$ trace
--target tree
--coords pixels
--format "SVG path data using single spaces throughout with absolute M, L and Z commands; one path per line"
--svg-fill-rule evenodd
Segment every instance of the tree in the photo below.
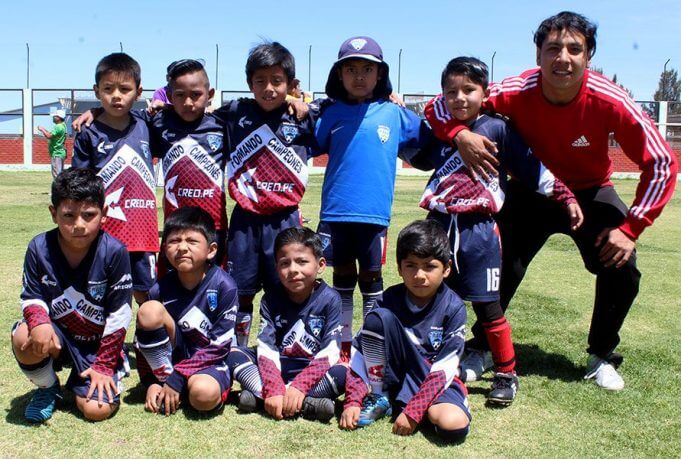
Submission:
M 679 80 L 677 69 L 671 69 L 669 70 L 663 70 L 660 77 L 658 88 L 653 97 L 654 101 L 667 101 L 671 102 L 668 107 L 668 116 L 681 114 L 681 80 Z

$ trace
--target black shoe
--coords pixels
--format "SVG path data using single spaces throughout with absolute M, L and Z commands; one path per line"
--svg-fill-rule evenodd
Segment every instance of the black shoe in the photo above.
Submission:
M 257 397 L 250 391 L 246 390 L 242 390 L 239 397 L 238 408 L 241 412 L 247 413 L 251 413 L 259 410 L 260 406 L 263 404 L 262 400 Z
M 510 405 L 513 401 L 516 395 L 518 389 L 519 383 L 517 376 L 513 373 L 503 373 L 497 372 L 494 376 L 492 384 L 492 388 L 487 397 L 488 402 L 495 404 L 506 406 Z
M 302 411 L 302 415 L 305 419 L 312 420 L 318 420 L 324 422 L 330 421 L 335 416 L 335 404 L 333 400 L 329 398 L 324 398 L 306 397 L 303 402 Z

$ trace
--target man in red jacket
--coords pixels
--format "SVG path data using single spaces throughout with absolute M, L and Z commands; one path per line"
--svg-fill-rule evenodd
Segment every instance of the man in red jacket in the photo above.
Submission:
M 498 217 L 502 237 L 503 253 L 501 292 L 502 307 L 506 308 L 523 278 L 530 262 L 551 234 L 559 233 L 570 234 L 579 249 L 587 269 L 597 276 L 594 308 L 588 340 L 589 361 L 586 378 L 594 378 L 599 386 L 612 390 L 621 390 L 625 384 L 616 370 L 623 358 L 614 351 L 619 341 L 619 331 L 638 291 L 641 274 L 636 267 L 636 240 L 646 227 L 651 225 L 672 195 L 676 183 L 677 165 L 674 155 L 651 120 L 624 90 L 601 75 L 588 69 L 596 48 L 596 26 L 583 16 L 572 12 L 562 12 L 543 21 L 534 35 L 538 67 L 491 86 L 487 108 L 509 117 L 536 156 L 559 178 L 573 190 L 585 215 L 584 226 L 571 233 L 568 219 L 558 206 L 541 196 L 524 190 L 510 181 L 505 205 Z M 454 143 L 471 170 L 486 178 L 488 173 L 495 173 L 494 145 L 487 139 L 471 132 L 449 115 L 445 107 L 447 94 L 431 100 L 424 112 L 437 136 Z M 614 166 L 607 153 L 611 132 L 622 147 L 626 155 L 640 167 L 641 174 L 634 201 L 630 209 L 620 200 L 610 179 Z M 474 326 L 475 337 L 469 345 L 468 359 L 461 364 L 480 374 L 486 370 L 484 335 Z

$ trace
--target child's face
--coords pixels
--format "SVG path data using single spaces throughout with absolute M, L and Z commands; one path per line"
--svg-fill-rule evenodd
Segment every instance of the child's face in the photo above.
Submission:
M 61 245 L 65 251 L 80 252 L 87 251 L 97 236 L 100 228 L 105 219 L 103 209 L 93 202 L 85 201 L 76 201 L 68 199 L 61 202 L 57 207 L 51 206 L 49 208 L 53 222 L 58 225 Z
M 173 108 L 177 114 L 183 121 L 192 122 L 202 118 L 214 95 L 214 89 L 210 88 L 205 72 L 201 71 L 196 71 L 179 76 L 170 85 L 171 94 L 170 95 Z
M 311 294 L 313 290 L 317 276 L 323 272 L 326 265 L 324 257 L 317 259 L 312 249 L 300 243 L 286 244 L 276 252 L 276 268 L 281 282 L 292 300 L 299 303 L 305 301 Z
M 205 269 L 206 263 L 215 257 L 217 250 L 217 244 L 214 242 L 209 244 L 205 236 L 200 232 L 195 230 L 187 229 L 173 232 L 167 236 L 165 243 L 165 253 L 167 258 L 170 263 L 180 274 L 197 272 Z
M 138 87 L 133 77 L 129 74 L 117 72 L 108 72 L 101 77 L 99 83 L 94 86 L 94 89 L 97 99 L 99 99 L 106 114 L 113 118 L 120 118 L 128 115 L 134 103 L 142 93 L 142 87 Z
M 348 99 L 352 101 L 361 103 L 373 97 L 373 93 L 379 80 L 382 76 L 379 71 L 379 67 L 377 63 L 362 59 L 350 59 L 343 62 L 339 71 L 339 76 L 348 95 Z
M 422 307 L 426 306 L 435 295 L 442 282 L 450 273 L 450 264 L 445 265 L 440 261 L 432 257 L 426 258 L 421 258 L 411 254 L 399 263 L 398 270 L 399 274 L 402 278 L 407 289 L 411 301 L 418 306 Z
M 280 108 L 285 102 L 286 97 L 291 87 L 292 82 L 290 82 L 285 72 L 281 66 L 275 64 L 275 66 L 260 68 L 256 69 L 252 76 L 251 81 L 248 82 L 249 87 L 253 94 L 258 105 L 265 111 L 271 111 Z
M 485 91 L 481 85 L 472 81 L 468 76 L 457 74 L 449 74 L 443 87 L 443 92 L 450 114 L 458 120 L 467 123 L 475 120 L 480 112 L 482 105 L 487 99 L 489 95 L 489 91 Z

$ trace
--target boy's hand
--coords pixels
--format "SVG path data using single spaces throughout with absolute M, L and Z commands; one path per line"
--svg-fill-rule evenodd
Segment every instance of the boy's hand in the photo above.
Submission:
M 146 394 L 145 403 L 145 410 L 150 411 L 154 413 L 158 413 L 159 407 L 158 401 L 158 397 L 162 390 L 162 386 L 158 384 L 152 384 L 147 390 Z
M 75 132 L 80 132 L 82 126 L 89 127 L 95 119 L 103 113 L 103 108 L 99 107 L 88 110 L 80 115 L 77 119 L 72 122 L 72 127 Z
M 147 98 L 147 112 L 152 116 L 161 111 L 165 108 L 165 103 L 162 101 L 157 99 L 150 102 Z
M 287 99 L 288 107 L 288 113 L 291 115 L 295 115 L 298 121 L 302 121 L 309 113 L 309 107 L 306 103 L 299 99 L 293 98 L 289 98 L 291 99 Z
M 30 347 L 34 355 L 41 356 L 45 356 L 53 349 L 61 350 L 60 341 L 53 328 L 51 323 L 44 323 L 33 328 L 30 332 L 28 338 L 25 343 L 21 346 L 21 350 L 24 351 Z
M 595 242 L 596 247 L 602 244 L 599 254 L 599 259 L 605 267 L 609 267 L 614 266 L 618 268 L 622 267 L 628 261 L 635 249 L 636 242 L 630 238 L 618 228 L 605 228 L 598 236 Z
M 572 231 L 576 231 L 579 227 L 580 228 L 584 221 L 584 216 L 580 206 L 577 202 L 572 203 L 568 204 L 567 209 L 568 214 L 570 218 L 570 226 Z
M 340 428 L 346 430 L 353 430 L 357 428 L 360 412 L 360 407 L 353 406 L 347 408 L 342 412 L 339 423 Z
M 280 395 L 265 398 L 264 402 L 264 406 L 267 413 L 274 418 L 278 420 L 284 419 L 282 413 L 284 396 Z
M 305 397 L 305 394 L 293 386 L 289 386 L 284 397 L 283 402 L 283 408 L 282 413 L 284 417 L 292 417 L 299 413 L 302 407 L 303 401 Z
M 175 413 L 179 407 L 180 399 L 180 394 L 172 388 L 166 384 L 164 384 L 159 393 L 157 397 L 157 402 L 159 406 L 164 404 L 165 408 L 165 415 L 168 416 Z
M 398 435 L 411 435 L 414 431 L 417 425 L 416 421 L 413 420 L 403 413 L 401 413 L 394 422 L 392 432 Z
M 402 98 L 396 93 L 392 92 L 388 97 L 389 100 L 393 103 L 401 107 L 406 107 L 406 105 Z
M 112 403 L 114 399 L 114 394 L 118 395 L 118 389 L 112 377 L 97 372 L 90 367 L 80 374 L 80 378 L 90 378 L 90 383 L 86 398 L 87 401 L 91 400 L 92 395 L 96 389 L 98 393 L 98 404 L 101 408 L 104 402 L 104 392 L 106 392 L 109 402 Z
M 478 175 L 482 176 L 486 181 L 490 181 L 490 176 L 498 176 L 498 172 L 495 167 L 499 165 L 499 162 L 495 155 L 498 151 L 495 143 L 485 137 L 465 129 L 459 132 L 453 140 L 463 160 L 473 177 L 477 179 Z

